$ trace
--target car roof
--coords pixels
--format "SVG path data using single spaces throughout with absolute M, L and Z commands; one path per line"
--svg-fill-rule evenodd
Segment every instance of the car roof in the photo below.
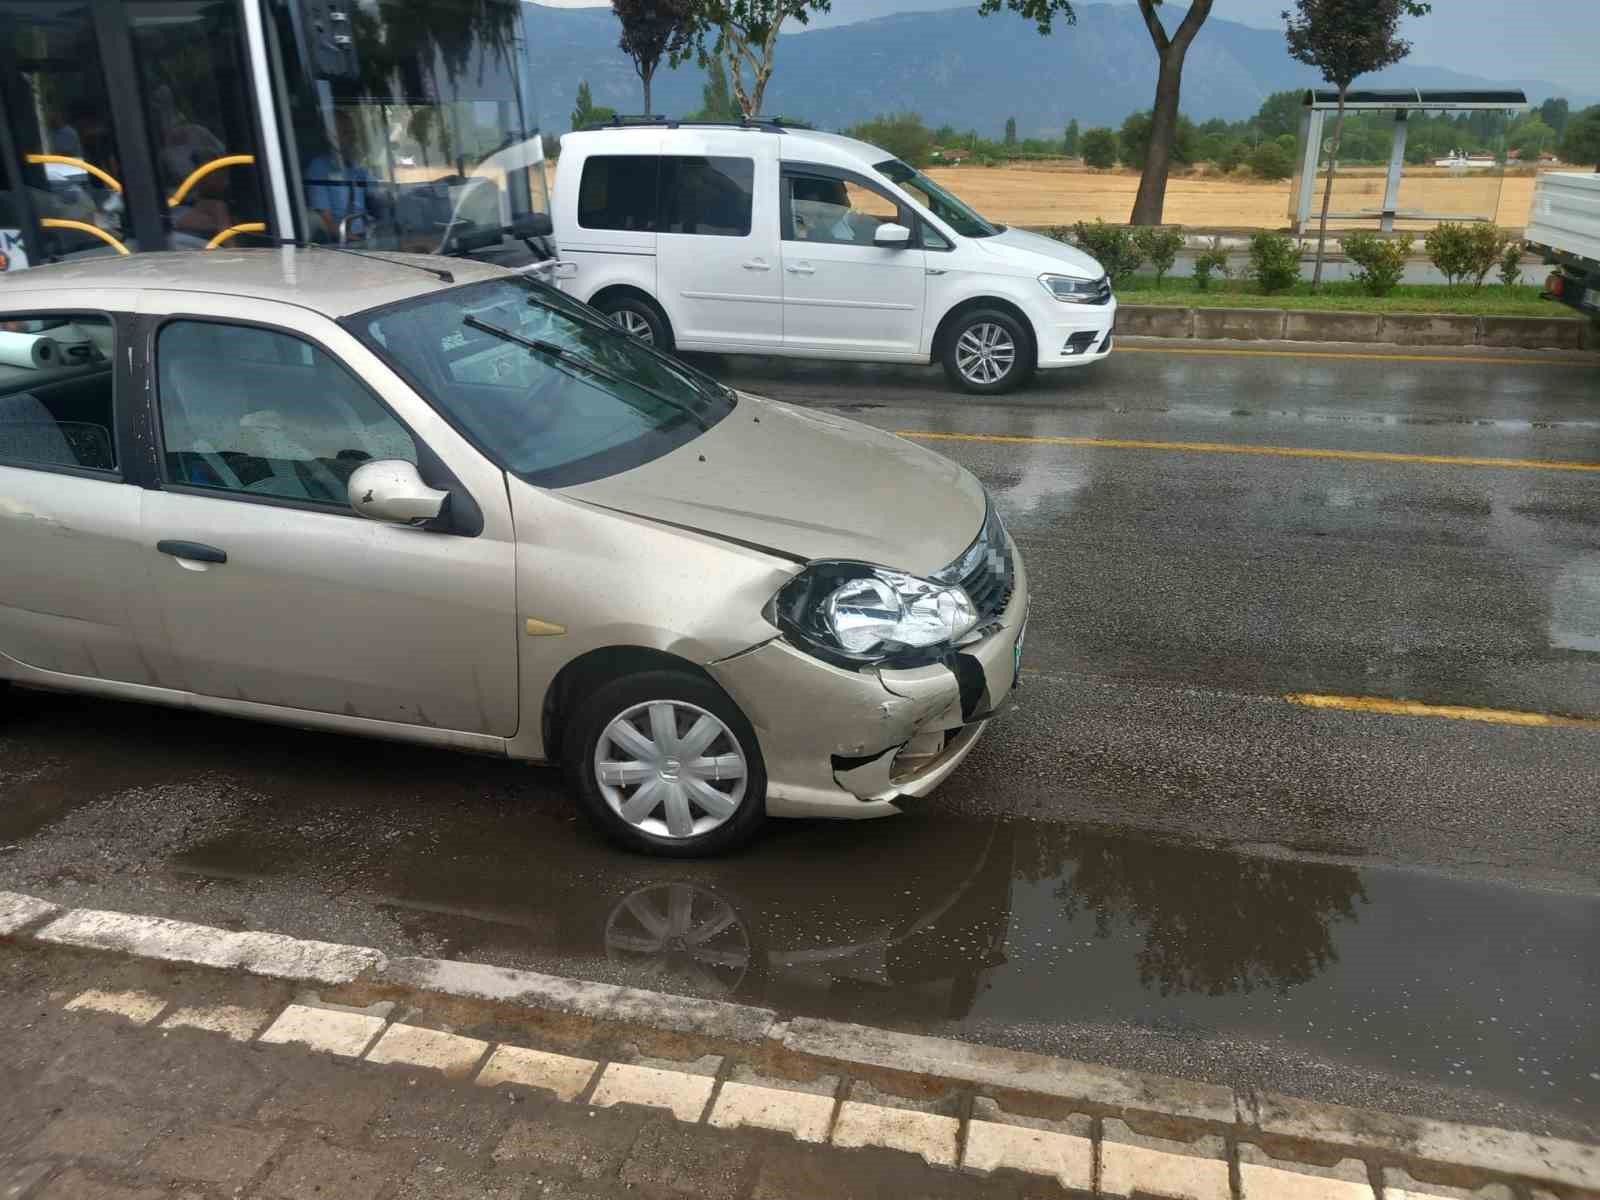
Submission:
M 437 290 L 448 285 L 431 272 L 446 270 L 458 285 L 511 275 L 505 268 L 464 259 L 408 254 L 339 253 L 326 248 L 293 246 L 274 249 L 150 252 L 114 257 L 97 257 L 36 267 L 0 276 L 0 298 L 8 291 L 16 293 L 131 291 L 152 289 L 258 298 L 291 304 L 336 318 Z
M 704 153 L 708 148 L 719 153 L 750 145 L 753 157 L 771 158 L 774 150 L 782 160 L 806 162 L 866 172 L 894 155 L 880 147 L 843 135 L 783 126 L 697 123 L 639 122 L 570 133 L 562 136 L 562 153 L 596 154 L 611 148 L 623 154 L 673 153 L 675 142 L 681 142 L 689 151 Z

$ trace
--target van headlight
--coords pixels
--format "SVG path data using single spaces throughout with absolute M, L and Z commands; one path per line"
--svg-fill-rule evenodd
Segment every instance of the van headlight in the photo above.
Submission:
M 972 601 L 960 586 L 921 578 L 899 571 L 862 562 L 814 562 L 780 589 L 769 606 L 769 619 L 802 645 L 822 657 L 854 663 L 877 662 L 954 643 L 977 625 L 978 617 Z
M 1100 279 L 1084 279 L 1068 276 L 1052 274 L 1044 274 L 1039 277 L 1039 282 L 1057 300 L 1069 303 L 1093 303 L 1100 294 L 1102 285 Z

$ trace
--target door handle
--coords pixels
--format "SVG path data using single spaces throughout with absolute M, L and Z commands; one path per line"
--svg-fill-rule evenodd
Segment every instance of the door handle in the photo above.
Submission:
M 759 258 L 745 261 L 742 265 L 744 269 L 755 271 L 767 271 L 771 269 L 770 265 L 766 260 Z
M 788 273 L 798 275 L 811 275 L 815 274 L 815 269 L 811 266 L 807 264 L 790 265 L 785 268 Z
M 198 562 L 224 564 L 228 561 L 226 551 L 211 546 L 195 542 L 165 539 L 158 542 L 157 547 L 159 552 L 179 558 Z

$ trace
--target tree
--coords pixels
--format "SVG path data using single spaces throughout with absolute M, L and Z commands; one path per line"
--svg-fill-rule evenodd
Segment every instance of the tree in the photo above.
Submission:
M 1507 147 L 1518 151 L 1524 161 L 1534 159 L 1554 145 L 1557 139 L 1556 131 L 1536 115 L 1531 115 L 1528 119 L 1513 128 L 1507 136 Z
M 1304 91 L 1300 90 L 1273 92 L 1263 102 L 1258 112 L 1251 122 L 1263 137 L 1276 137 L 1283 134 L 1297 134 L 1303 108 Z
M 1165 193 L 1177 131 L 1182 71 L 1189 47 L 1210 14 L 1214 0 L 1191 0 L 1186 14 L 1172 33 L 1168 32 L 1156 10 L 1163 0 L 1136 0 L 1156 51 L 1159 65 L 1153 112 L 1152 131 L 1130 223 L 1137 225 L 1161 225 Z M 986 15 L 1004 8 L 1035 21 L 1041 34 L 1049 34 L 1056 16 L 1073 25 L 1076 19 L 1072 0 L 982 0 L 979 11 Z
M 591 90 L 586 80 L 582 80 L 579 85 L 576 97 L 576 105 L 571 115 L 571 128 L 577 130 L 611 121 L 615 115 L 615 110 L 606 106 L 597 106 L 593 104 Z
M 651 88 L 653 76 L 662 58 L 680 56 L 688 48 L 690 33 L 687 23 L 689 0 L 612 0 L 612 8 L 622 27 L 619 47 L 632 61 L 642 84 L 644 112 L 648 116 L 652 111 Z
M 730 67 L 733 93 L 744 116 L 752 118 L 760 114 L 766 88 L 772 76 L 779 32 L 786 19 L 805 25 L 813 12 L 828 12 L 832 0 L 688 0 L 687 37 L 684 49 L 672 56 L 674 65 L 695 52 L 704 64 L 714 57 L 725 57 Z
M 702 90 L 702 108 L 698 116 L 704 120 L 738 120 L 742 114 L 738 104 L 733 98 L 730 91 L 727 76 L 720 57 L 713 57 L 706 65 L 707 78 Z
M 1570 104 L 1566 98 L 1552 97 L 1543 102 L 1537 110 L 1539 118 L 1547 125 L 1553 129 L 1558 137 L 1564 134 L 1570 118 Z
M 1015 117 L 1008 117 L 1005 125 L 1004 144 L 1008 146 L 1015 146 L 1017 142 L 1017 127 Z
M 1146 162 L 1154 129 L 1154 117 L 1152 111 L 1147 110 L 1130 114 L 1124 121 L 1119 137 L 1123 162 L 1131 167 Z M 1201 159 L 1199 132 L 1190 119 L 1180 114 L 1171 152 L 1172 160 L 1186 165 Z
M 1398 36 L 1401 16 L 1421 17 L 1432 10 L 1427 0 L 1295 0 L 1297 13 L 1284 12 L 1289 53 L 1296 60 L 1320 70 L 1324 79 L 1338 89 L 1338 102 L 1321 213 L 1312 288 L 1315 292 L 1320 284 L 1325 255 L 1327 224 L 1349 89 L 1356 77 L 1398 63 L 1410 53 L 1411 44 Z
M 933 144 L 933 134 L 928 130 L 919 114 L 912 112 L 880 116 L 858 124 L 847 131 L 849 135 L 884 149 L 898 159 L 914 166 L 920 166 L 928 161 Z
M 1068 157 L 1074 157 L 1078 156 L 1081 134 L 1078 120 L 1074 119 L 1067 124 L 1063 140 L 1063 154 Z
M 1082 153 L 1086 165 L 1093 168 L 1104 169 L 1115 166 L 1118 156 L 1117 134 L 1109 128 L 1093 128 L 1084 133 L 1082 139 Z
M 1294 158 L 1275 140 L 1262 142 L 1245 160 L 1255 174 L 1266 180 L 1280 180 L 1289 178 L 1294 172 Z
M 1595 165 L 1596 172 L 1600 174 L 1600 104 L 1587 109 L 1571 118 L 1560 146 L 1559 155 L 1567 162 L 1576 165 Z

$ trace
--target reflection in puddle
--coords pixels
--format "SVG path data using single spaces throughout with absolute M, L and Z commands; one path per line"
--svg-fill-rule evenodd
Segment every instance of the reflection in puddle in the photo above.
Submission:
M 750 935 L 733 905 L 710 890 L 685 882 L 641 888 L 623 899 L 610 913 L 605 930 L 604 943 L 608 959 L 629 969 L 658 990 L 684 990 L 717 998 L 736 992 L 749 970 L 751 959 Z

